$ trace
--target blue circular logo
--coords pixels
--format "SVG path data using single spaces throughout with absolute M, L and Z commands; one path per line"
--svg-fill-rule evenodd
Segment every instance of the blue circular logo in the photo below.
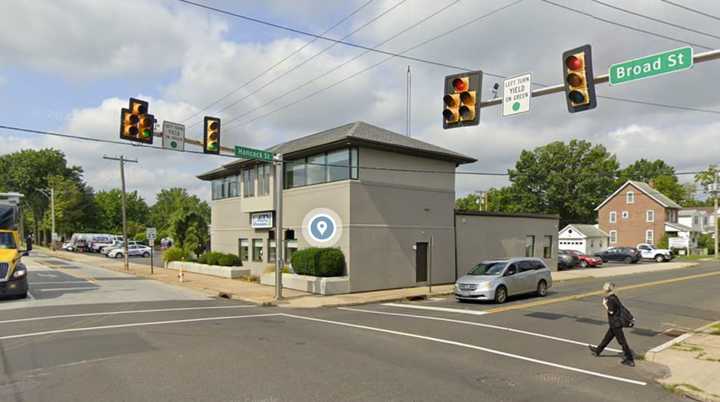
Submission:
M 320 214 L 310 219 L 309 224 L 309 233 L 312 238 L 317 241 L 323 242 L 332 239 L 335 234 L 336 230 L 336 224 L 334 220 L 328 215 L 324 214 Z

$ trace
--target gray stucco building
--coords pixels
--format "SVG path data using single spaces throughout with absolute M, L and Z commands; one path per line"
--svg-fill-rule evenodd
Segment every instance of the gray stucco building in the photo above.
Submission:
M 475 162 L 473 158 L 362 122 L 355 122 L 286 142 L 267 150 L 284 155 L 285 164 L 283 201 L 283 222 L 287 262 L 294 251 L 311 246 L 338 247 L 344 251 L 351 292 L 405 287 L 426 284 L 430 278 L 436 284 L 453 282 L 476 258 L 509 256 L 525 250 L 526 234 L 523 225 L 532 230 L 539 244 L 547 236 L 557 236 L 557 217 L 531 217 L 517 218 L 504 215 L 492 218 L 473 216 L 458 218 L 454 210 L 455 192 L 455 168 L 461 164 Z M 256 276 L 271 270 L 276 256 L 276 235 L 273 229 L 273 170 L 270 164 L 257 161 L 239 160 L 198 176 L 202 180 L 212 181 L 212 199 L 211 242 L 213 251 L 237 253 Z M 478 242 L 471 239 L 492 237 L 493 230 L 500 236 L 514 236 L 513 240 Z M 553 237 L 550 260 L 554 263 L 557 238 Z M 462 230 L 455 232 L 457 219 L 462 219 Z M 457 273 L 456 261 L 460 261 L 462 266 Z M 465 247 L 473 247 L 472 253 L 465 252 Z M 506 225 L 517 225 L 513 231 Z

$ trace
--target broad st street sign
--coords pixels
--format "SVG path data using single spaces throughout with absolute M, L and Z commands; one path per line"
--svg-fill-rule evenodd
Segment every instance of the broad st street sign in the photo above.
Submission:
M 690 69 L 693 65 L 693 51 L 691 47 L 680 48 L 611 65 L 609 69 L 609 81 L 611 85 L 617 85 L 642 79 Z

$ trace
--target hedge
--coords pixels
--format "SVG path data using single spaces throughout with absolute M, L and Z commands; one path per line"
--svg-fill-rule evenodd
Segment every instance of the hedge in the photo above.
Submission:
M 191 255 L 181 248 L 177 247 L 171 247 L 166 250 L 163 255 L 163 260 L 168 263 L 174 261 L 192 261 Z
M 199 257 L 198 260 L 199 263 L 208 265 L 231 266 L 240 266 L 241 264 L 239 257 L 233 254 L 229 254 L 217 252 L 206 252 Z
M 301 275 L 305 275 L 321 277 L 342 276 L 345 269 L 345 261 L 343 252 L 339 249 L 335 248 L 318 248 L 312 247 L 295 252 L 292 257 L 292 267 L 294 272 Z

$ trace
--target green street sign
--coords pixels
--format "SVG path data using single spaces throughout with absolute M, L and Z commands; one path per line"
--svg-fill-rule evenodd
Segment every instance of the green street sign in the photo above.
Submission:
M 256 159 L 269 162 L 273 161 L 274 154 L 272 152 L 239 146 L 235 146 L 235 156 L 248 159 Z
M 693 66 L 693 49 L 689 46 L 680 48 L 611 65 L 609 69 L 609 81 L 611 85 L 618 85 L 624 83 L 689 69 Z

